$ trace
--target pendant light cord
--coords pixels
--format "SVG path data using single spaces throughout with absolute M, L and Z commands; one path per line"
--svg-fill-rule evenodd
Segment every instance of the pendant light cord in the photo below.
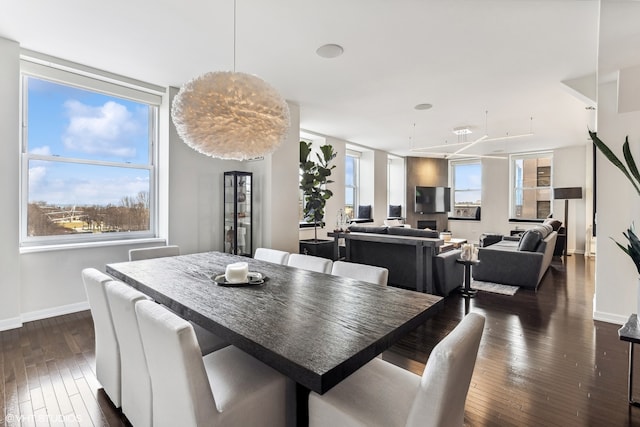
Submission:
M 233 7 L 234 5 L 233 14 L 233 19 L 234 23 L 233 30 L 233 71 L 235 74 L 236 70 L 236 19 L 236 0 L 234 0 Z

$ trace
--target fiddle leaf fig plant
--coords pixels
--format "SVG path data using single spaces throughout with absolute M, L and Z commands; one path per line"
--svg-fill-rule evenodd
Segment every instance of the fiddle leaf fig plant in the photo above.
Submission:
M 317 161 L 310 159 L 312 153 L 311 142 L 300 141 L 300 168 L 301 176 L 299 188 L 303 191 L 303 212 L 305 220 L 309 223 L 314 223 L 314 238 L 317 242 L 317 225 L 322 222 L 324 218 L 326 202 L 333 194 L 331 190 L 325 186 L 333 181 L 329 179 L 333 169 L 337 166 L 331 164 L 337 154 L 331 145 L 327 144 L 320 147 L 320 153 L 316 153 Z
M 603 141 L 598 137 L 596 132 L 588 132 L 594 144 L 612 164 L 618 168 L 625 176 L 633 186 L 640 197 L 640 174 L 638 170 L 637 165 L 632 155 L 629 145 L 628 136 L 625 139 L 623 146 L 623 154 L 625 162 L 624 164 Z M 628 242 L 626 246 L 612 238 L 616 245 L 630 257 L 634 263 L 639 274 L 640 274 L 640 240 L 635 231 L 634 223 L 633 222 L 623 235 Z

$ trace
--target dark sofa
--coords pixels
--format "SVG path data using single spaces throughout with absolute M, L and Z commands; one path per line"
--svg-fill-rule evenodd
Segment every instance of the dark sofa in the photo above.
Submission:
M 550 225 L 543 224 L 528 230 L 518 239 L 506 237 L 501 241 L 486 247 L 479 248 L 478 258 L 480 263 L 473 267 L 472 271 L 474 280 L 486 281 L 524 287 L 535 290 L 550 265 L 554 252 L 557 234 Z
M 388 285 L 417 290 L 424 290 L 429 293 L 446 296 L 454 289 L 462 285 L 464 270 L 462 265 L 455 262 L 460 254 L 460 250 L 454 250 L 439 254 L 439 248 L 443 243 L 437 231 L 416 229 L 401 227 L 392 227 L 362 226 L 352 225 L 349 229 L 351 234 L 346 237 L 348 247 L 347 252 L 347 261 L 383 267 L 389 270 Z M 421 261 L 425 265 L 417 265 Z

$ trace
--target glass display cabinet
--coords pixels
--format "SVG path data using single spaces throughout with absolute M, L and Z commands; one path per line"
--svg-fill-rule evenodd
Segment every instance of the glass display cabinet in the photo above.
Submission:
M 246 256 L 252 256 L 253 252 L 252 247 L 252 172 L 230 171 L 224 173 L 224 252 L 229 253 Z

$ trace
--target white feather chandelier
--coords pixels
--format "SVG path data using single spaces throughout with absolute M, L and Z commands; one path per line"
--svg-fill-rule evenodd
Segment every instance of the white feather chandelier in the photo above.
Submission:
M 202 154 L 223 159 L 245 160 L 262 156 L 274 152 L 281 144 L 285 138 L 290 125 L 288 104 L 273 87 L 258 77 L 240 72 L 209 72 L 191 80 L 182 87 L 173 101 L 171 114 L 178 133 L 185 143 Z
M 185 143 L 200 153 L 213 157 L 232 160 L 246 160 L 270 154 L 278 148 L 285 138 L 290 126 L 289 108 L 286 102 L 272 86 L 256 76 L 235 71 L 236 56 L 236 1 L 234 0 L 234 25 L 233 72 L 212 72 L 206 73 L 191 80 L 184 85 L 173 100 L 171 114 L 178 133 Z

